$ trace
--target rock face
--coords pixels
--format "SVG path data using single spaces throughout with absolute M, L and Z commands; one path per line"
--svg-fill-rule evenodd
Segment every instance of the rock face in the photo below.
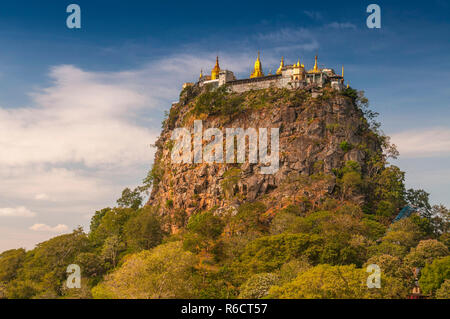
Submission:
M 218 212 L 226 210 L 233 210 L 244 202 L 261 201 L 273 212 L 280 208 L 290 204 L 300 204 L 306 201 L 314 205 L 325 196 L 333 193 L 336 181 L 333 173 L 335 169 L 342 168 L 348 160 L 358 162 L 364 172 L 369 153 L 378 153 L 381 149 L 375 139 L 371 139 L 366 120 L 352 98 L 327 87 L 316 93 L 308 89 L 300 90 L 272 89 L 253 91 L 242 95 L 241 110 L 229 115 L 194 114 L 193 109 L 200 93 L 192 94 L 191 98 L 182 95 L 179 103 L 172 106 L 171 113 L 156 144 L 158 148 L 155 157 L 155 171 L 158 175 L 157 181 L 154 185 L 148 204 L 156 207 L 162 215 L 176 216 L 183 213 L 187 217 L 196 212 L 216 208 Z M 185 127 L 193 131 L 193 123 L 194 119 L 203 119 L 203 130 L 213 127 L 221 129 L 228 128 L 279 128 L 279 169 L 276 173 L 268 175 L 259 174 L 259 164 L 228 164 L 222 163 L 204 164 L 180 164 L 171 162 L 171 138 L 173 129 L 177 127 Z

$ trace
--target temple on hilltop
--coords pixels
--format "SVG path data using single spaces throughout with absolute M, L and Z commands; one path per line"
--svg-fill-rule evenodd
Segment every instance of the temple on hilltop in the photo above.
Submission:
M 254 89 L 263 89 L 272 87 L 296 89 L 297 88 L 313 87 L 321 88 L 328 84 L 333 88 L 337 90 L 342 90 L 345 88 L 344 83 L 344 67 L 342 67 L 342 74 L 340 75 L 330 68 L 319 68 L 317 54 L 315 57 L 315 63 L 312 69 L 306 70 L 305 65 L 301 63 L 299 58 L 296 63 L 285 65 L 283 56 L 281 59 L 280 64 L 275 74 L 264 75 L 259 52 L 249 78 L 241 79 L 236 79 L 232 71 L 221 69 L 219 65 L 219 57 L 216 58 L 216 63 L 211 71 L 211 75 L 204 75 L 202 70 L 197 83 L 199 86 L 210 85 L 214 87 L 219 87 L 226 84 L 233 92 L 243 92 Z M 193 83 L 185 83 L 183 87 L 193 85 Z

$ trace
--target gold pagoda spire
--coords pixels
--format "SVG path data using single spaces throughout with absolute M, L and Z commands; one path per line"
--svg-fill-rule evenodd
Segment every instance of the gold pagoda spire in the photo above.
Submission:
M 342 65 L 342 76 L 341 83 L 344 83 L 344 65 Z
M 258 56 L 256 62 L 255 60 L 254 69 L 252 73 L 251 72 L 250 78 L 253 78 L 265 76 L 264 75 L 262 71 L 262 68 L 260 58 L 260 54 L 258 51 Z
M 218 79 L 220 70 L 219 63 L 219 59 L 217 55 L 216 59 L 216 63 L 214 67 L 211 72 L 211 80 L 213 80 Z
M 315 64 L 313 68 L 314 69 L 312 69 L 307 72 L 312 73 L 320 73 L 320 71 L 318 67 L 318 57 L 316 54 L 315 59 Z
M 203 71 L 202 68 L 199 76 L 199 78 L 200 80 L 203 76 Z
M 318 57 L 316 54 L 315 59 L 315 64 L 313 70 L 314 72 L 318 72 Z
M 280 74 L 282 73 L 282 69 L 284 66 L 284 57 L 281 57 L 281 60 L 280 65 L 276 72 L 276 74 Z

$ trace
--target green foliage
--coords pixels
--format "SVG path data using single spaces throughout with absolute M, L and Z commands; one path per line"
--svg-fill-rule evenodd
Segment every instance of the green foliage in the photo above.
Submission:
M 111 211 L 111 208 L 108 207 L 95 212 L 94 216 L 91 218 L 90 227 L 90 231 L 94 233 L 100 224 L 104 216 L 107 212 Z
M 446 256 L 446 257 L 434 260 L 433 263 L 426 265 L 421 272 L 421 276 L 419 280 L 419 284 L 423 291 L 428 294 L 436 292 L 441 286 L 445 280 L 450 280 L 450 256 Z
M 363 181 L 361 173 L 361 168 L 358 162 L 352 161 L 347 161 L 342 169 L 334 171 L 337 178 L 337 183 L 341 191 L 341 199 L 350 198 L 354 193 L 359 191 L 363 184 Z
M 105 265 L 105 260 L 98 253 L 90 252 L 82 252 L 76 256 L 74 263 L 80 266 L 82 272 L 82 276 L 91 278 L 96 279 L 100 276 L 104 274 L 106 270 Z
M 167 199 L 166 202 L 166 208 L 173 208 L 173 203 L 174 203 L 172 199 Z
M 269 290 L 268 298 L 289 299 L 340 299 L 367 298 L 369 291 L 366 285 L 367 274 L 361 269 L 357 269 L 352 265 L 341 266 L 319 265 L 300 274 L 295 280 L 280 287 L 274 287 Z
M 341 145 L 339 145 L 342 151 L 346 152 L 350 151 L 353 147 L 352 146 L 349 142 L 345 141 L 344 141 L 339 144 Z
M 115 208 L 111 209 L 106 209 L 106 211 L 102 212 L 102 218 L 95 217 L 99 220 L 97 227 L 90 231 L 89 237 L 92 243 L 97 247 L 101 246 L 108 237 L 116 236 L 120 239 L 122 238 L 124 227 L 126 223 L 130 218 L 136 214 L 134 210 L 130 208 Z
M 242 106 L 244 99 L 242 95 L 234 93 L 230 93 L 227 86 L 222 86 L 216 89 L 208 91 L 203 93 L 198 97 L 193 109 L 194 114 L 198 115 L 203 113 L 207 114 L 216 115 L 232 115 L 242 110 Z
M 276 214 L 276 215 L 272 220 L 270 226 L 270 233 L 273 234 L 279 234 L 285 232 L 295 232 L 295 228 L 292 227 L 296 225 L 297 225 L 300 220 L 301 217 L 295 215 L 289 212 L 285 211 L 281 211 Z
M 369 239 L 375 240 L 382 237 L 385 234 L 386 230 L 386 226 L 376 221 L 372 220 L 368 218 L 364 218 L 363 217 L 362 222 L 365 228 L 364 232 Z
M 134 190 L 128 189 L 130 188 L 125 188 L 122 192 L 122 196 L 117 201 L 117 205 L 118 203 L 119 207 L 126 208 L 130 208 L 134 210 L 136 210 L 142 205 L 143 199 L 140 188 L 135 188 Z
M 245 203 L 241 205 L 238 209 L 238 213 L 234 217 L 231 222 L 236 226 L 236 231 L 242 232 L 246 232 L 253 231 L 260 233 L 266 232 L 267 227 L 261 215 L 267 210 L 266 206 L 260 202 L 253 202 L 251 203 Z
M 402 279 L 406 280 L 406 284 L 411 281 L 412 277 L 412 273 L 411 268 L 405 265 L 399 257 L 388 255 L 390 254 L 382 254 L 380 255 L 374 256 L 368 259 L 363 268 L 365 268 L 369 265 L 374 264 L 379 266 L 382 273 L 390 277 Z
M 278 234 L 280 235 L 266 236 L 258 238 L 249 244 L 243 253 L 240 257 L 240 264 L 244 269 L 253 273 L 267 272 L 271 272 L 277 269 L 282 265 L 292 259 L 298 258 L 303 255 L 307 257 L 311 260 L 317 259 L 317 252 L 316 248 L 320 246 L 321 242 L 320 238 L 316 235 L 300 234 Z
M 104 281 L 92 289 L 92 294 L 94 298 L 118 299 L 128 299 L 132 298 L 149 299 L 172 298 L 193 298 L 193 275 L 194 267 L 197 263 L 197 259 L 192 253 L 184 251 L 180 242 L 172 242 L 157 247 L 150 251 L 146 250 L 139 253 L 128 256 L 122 266 L 107 276 Z
M 124 236 L 129 249 L 136 251 L 153 248 L 161 243 L 165 233 L 162 228 L 161 218 L 155 213 L 154 214 L 152 207 L 146 206 L 139 211 L 136 216 L 129 219 L 124 226 Z
M 16 278 L 9 283 L 7 292 L 8 298 L 54 298 L 62 295 L 62 288 L 66 273 L 67 266 L 74 263 L 77 255 L 90 249 L 88 238 L 81 228 L 74 231 L 70 234 L 58 236 L 37 245 L 36 248 L 26 253 L 22 266 L 17 272 Z
M 440 257 L 444 257 L 449 255 L 449 251 L 447 247 L 443 244 L 433 239 L 428 240 L 424 240 L 420 241 L 417 247 L 411 249 L 410 253 L 405 257 L 405 261 L 410 267 L 414 267 L 423 268 L 427 264 L 432 264 L 433 260 Z
M 297 259 L 293 259 L 282 265 L 277 273 L 279 277 L 279 281 L 277 285 L 281 285 L 290 282 L 296 278 L 299 274 L 311 268 L 312 266 L 304 255 L 301 258 Z
M 279 279 L 277 275 L 272 273 L 259 273 L 261 274 L 256 274 L 250 277 L 241 287 L 240 292 L 239 298 L 244 299 L 258 299 L 262 298 L 266 296 L 270 287 L 277 283 L 278 279 Z
M 162 165 L 159 161 L 155 161 L 151 169 L 148 173 L 146 177 L 143 181 L 144 184 L 143 189 L 148 189 L 152 187 L 156 190 L 165 172 L 164 169 Z
M 430 194 L 421 189 L 417 190 L 412 189 L 408 189 L 406 192 L 405 197 L 409 205 L 410 205 L 416 208 L 421 212 L 421 216 L 428 218 L 431 218 L 431 206 L 429 202 L 429 196 Z
M 297 278 L 290 282 L 281 286 L 273 286 L 269 291 L 268 298 L 293 299 L 349 299 L 372 298 L 406 298 L 409 292 L 409 287 L 401 280 L 397 278 L 393 278 L 382 274 L 381 281 L 381 289 L 369 289 L 366 284 L 368 273 L 363 269 L 357 268 L 353 265 L 335 266 L 325 264 L 313 267 L 299 274 Z
M 221 183 L 221 186 L 224 191 L 225 195 L 229 198 L 233 197 L 234 195 L 234 189 L 240 179 L 241 170 L 237 168 L 232 168 L 228 170 L 223 174 L 223 179 Z
M 22 265 L 25 258 L 26 254 L 25 250 L 21 248 L 22 249 L 14 249 L 5 251 L 0 254 L 0 282 L 6 282 L 10 281 L 16 277 L 17 271 Z
M 220 236 L 224 228 L 224 224 L 220 217 L 214 215 L 213 211 L 207 211 L 207 212 L 195 214 L 190 219 L 187 226 L 187 230 L 188 230 L 201 236 L 202 238 L 215 240 Z
M 198 213 L 190 217 L 189 221 L 186 227 L 187 232 L 184 234 L 183 247 L 187 250 L 193 252 L 198 252 L 204 248 L 207 252 L 212 250 L 218 259 L 222 254 L 222 248 L 220 244 L 215 242 L 222 233 L 225 225 L 223 220 L 219 217 L 214 215 L 214 211 L 210 210 L 202 213 Z
M 393 208 L 399 208 L 404 206 L 404 195 L 405 189 L 404 184 L 405 174 L 398 167 L 394 166 L 390 166 L 386 168 L 375 178 L 374 183 L 375 185 L 374 194 L 379 201 L 380 205 L 385 205 L 386 202 L 390 202 L 392 209 L 389 211 L 383 210 L 383 214 L 389 214 L 393 215 L 397 212 Z
M 450 279 L 446 279 L 444 282 L 436 292 L 436 298 L 439 299 L 450 299 Z
M 345 96 L 350 97 L 355 103 L 358 97 L 358 91 L 350 87 L 345 89 L 344 89 L 341 94 Z

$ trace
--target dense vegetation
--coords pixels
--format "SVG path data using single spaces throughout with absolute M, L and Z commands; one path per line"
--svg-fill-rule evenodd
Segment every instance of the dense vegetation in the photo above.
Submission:
M 178 232 L 172 232 L 169 225 L 174 225 L 173 217 L 157 214 L 155 207 L 143 206 L 145 192 L 151 187 L 157 187 L 162 175 L 160 165 L 156 162 L 146 179 L 143 187 L 124 190 L 117 207 L 97 211 L 92 218 L 89 233 L 77 228 L 70 234 L 56 237 L 40 244 L 34 250 L 14 249 L 0 253 L 0 298 L 279 298 L 408 298 L 414 285 L 413 268 L 422 268 L 419 282 L 424 294 L 431 298 L 450 298 L 450 262 L 449 209 L 441 205 L 431 206 L 428 200 L 429 194 L 422 190 L 405 190 L 404 174 L 399 168 L 388 163 L 388 155 L 397 155 L 387 139 L 378 130 L 379 124 L 374 121 L 375 114 L 368 110 L 366 99 L 351 88 L 342 93 L 353 100 L 361 109 L 370 128 L 370 134 L 384 146 L 385 154 L 371 154 L 364 172 L 357 162 L 349 161 L 333 172 L 338 185 L 333 193 L 318 203 L 312 203 L 306 198 L 301 205 L 289 205 L 272 214 L 267 214 L 268 208 L 260 201 L 242 204 L 236 213 L 211 210 L 199 212 L 188 218 L 185 212 L 177 212 L 175 224 L 180 225 Z M 249 107 L 262 107 L 281 97 L 291 101 L 305 96 L 293 96 L 288 90 L 252 92 L 237 96 L 224 90 L 207 91 L 197 97 L 192 112 L 202 114 L 213 104 L 217 107 L 210 111 L 221 116 L 230 116 Z M 65 287 L 66 269 L 69 264 L 79 264 L 82 270 L 82 289 L 69 289 Z M 374 263 L 381 268 L 381 289 L 368 289 L 366 266 Z M 417 208 L 417 213 L 393 224 L 393 220 L 400 208 L 408 204 Z M 226 174 L 222 186 L 225 192 L 232 187 L 239 175 L 233 167 Z M 329 178 L 320 172 L 308 177 L 297 178 L 291 182 L 303 185 Z M 192 88 L 187 88 L 180 101 L 184 103 L 195 95 Z M 167 125 L 173 125 L 177 118 L 175 107 L 168 116 Z M 343 142 L 340 146 L 344 151 L 354 146 Z

